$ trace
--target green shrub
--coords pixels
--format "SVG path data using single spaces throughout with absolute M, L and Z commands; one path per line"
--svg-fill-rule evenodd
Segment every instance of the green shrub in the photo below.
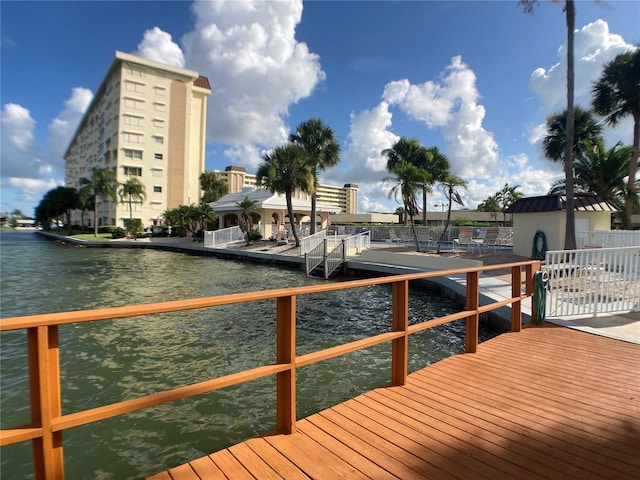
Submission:
M 253 229 L 249 234 L 249 240 L 252 241 L 258 241 L 262 239 L 262 235 L 258 229 Z
M 113 227 L 111 232 L 113 240 L 114 239 L 123 238 L 126 236 L 126 232 L 123 228 L 119 227 Z
M 113 233 L 116 228 L 120 228 L 112 225 L 106 225 L 104 226 L 99 226 L 98 229 L 98 233 L 104 233 L 102 234 L 109 233 Z

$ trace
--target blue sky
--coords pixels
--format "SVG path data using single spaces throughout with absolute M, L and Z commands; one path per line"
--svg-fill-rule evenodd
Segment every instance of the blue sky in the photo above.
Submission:
M 453 171 L 470 184 L 461 194 L 470 209 L 509 182 L 527 195 L 544 194 L 552 182 L 561 177 L 561 166 L 544 159 L 539 146 L 546 116 L 565 109 L 565 18 L 561 5 L 543 1 L 532 15 L 525 15 L 516 1 L 384 2 L 244 2 L 171 2 L 137 1 L 0 2 L 1 31 L 0 74 L 1 133 L 0 156 L 0 212 L 20 210 L 29 215 L 47 190 L 64 184 L 64 151 L 117 50 L 196 70 L 209 78 L 213 88 L 208 107 L 206 170 L 239 165 L 254 173 L 265 152 L 283 143 L 298 123 L 316 116 L 333 128 L 342 147 L 341 164 L 322 175 L 323 184 L 359 184 L 359 212 L 394 211 L 399 205 L 385 196 L 391 186 L 380 181 L 387 175 L 380 152 L 402 136 L 417 138 L 426 146 L 436 146 L 448 155 Z M 576 1 L 576 104 L 587 107 L 592 83 L 599 77 L 603 64 L 640 42 L 640 1 Z M 632 142 L 630 120 L 606 134 L 607 145 Z M 431 211 L 444 199 L 436 188 L 428 203 Z

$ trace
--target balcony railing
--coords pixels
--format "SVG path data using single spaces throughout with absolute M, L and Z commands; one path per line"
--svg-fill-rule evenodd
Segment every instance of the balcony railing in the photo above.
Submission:
M 440 325 L 462 319 L 466 319 L 465 352 L 472 353 L 477 350 L 480 314 L 511 304 L 511 331 L 521 330 L 521 301 L 533 296 L 533 276 L 540 268 L 539 260 L 499 265 L 417 273 L 328 284 L 271 290 L 131 306 L 0 319 L 0 331 L 26 330 L 29 384 L 30 424 L 0 430 L 0 446 L 32 440 L 35 479 L 64 479 L 64 468 L 62 432 L 68 429 L 269 376 L 276 375 L 276 425 L 279 432 L 290 433 L 296 430 L 296 369 L 305 366 L 387 342 L 391 342 L 391 384 L 405 385 L 408 372 L 408 344 L 409 335 Z M 62 414 L 62 404 L 58 326 L 207 308 L 252 302 L 273 299 L 276 307 L 276 359 L 274 363 L 131 399 L 68 414 Z M 390 331 L 303 355 L 296 355 L 296 300 L 298 296 L 320 294 L 337 290 L 354 289 L 383 284 L 391 284 L 392 319 Z M 466 305 L 462 311 L 409 326 L 408 317 L 409 281 L 461 274 L 466 274 Z M 481 272 L 506 268 L 511 269 L 512 297 L 480 306 L 479 279 Z M 525 290 L 521 289 L 523 268 L 525 273 Z

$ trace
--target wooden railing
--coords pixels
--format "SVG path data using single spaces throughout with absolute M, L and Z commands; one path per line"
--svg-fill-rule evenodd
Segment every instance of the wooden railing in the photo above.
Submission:
M 466 318 L 465 352 L 474 353 L 478 344 L 479 314 L 511 304 L 511 331 L 521 330 L 521 302 L 533 294 L 533 274 L 541 268 L 538 260 L 500 265 L 417 273 L 328 284 L 280 289 L 132 306 L 68 312 L 0 319 L 0 331 L 27 329 L 28 366 L 30 395 L 30 424 L 0 430 L 0 446 L 32 440 L 35 479 L 64 479 L 62 432 L 67 429 L 269 376 L 276 375 L 276 423 L 278 431 L 291 434 L 296 429 L 296 368 L 302 367 L 386 342 L 392 342 L 391 383 L 395 385 L 405 385 L 408 372 L 408 336 L 432 327 Z M 276 300 L 276 362 L 228 375 L 140 397 L 70 414 L 62 414 L 58 327 L 62 325 L 214 307 L 269 299 Z M 391 283 L 392 289 L 392 331 L 303 355 L 296 355 L 296 297 L 301 296 Z M 464 310 L 418 324 L 408 325 L 409 281 L 466 273 L 466 305 Z M 511 269 L 512 297 L 480 307 L 479 296 L 479 279 L 481 272 L 505 268 Z M 522 268 L 525 272 L 525 292 L 522 291 Z

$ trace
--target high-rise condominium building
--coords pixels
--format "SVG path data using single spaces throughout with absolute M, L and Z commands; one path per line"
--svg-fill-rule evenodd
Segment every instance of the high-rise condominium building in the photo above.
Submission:
M 132 218 L 141 219 L 143 226 L 151 225 L 167 210 L 182 204 L 198 203 L 201 195 L 199 176 L 204 171 L 207 98 L 211 92 L 209 80 L 192 70 L 174 67 L 117 51 L 113 60 L 65 154 L 66 168 L 66 186 L 80 189 L 80 178 L 90 178 L 92 166 L 113 170 L 120 185 L 135 176 L 145 187 L 146 199 L 141 203 L 132 204 Z M 118 197 L 118 201 L 99 201 L 98 225 L 114 225 L 123 226 L 130 216 L 130 206 Z M 85 214 L 85 224 L 92 225 L 92 214 Z M 80 213 L 76 212 L 73 222 L 80 224 Z
M 323 204 L 338 207 L 345 214 L 358 214 L 358 192 L 359 188 L 357 184 L 349 183 L 342 187 L 327 185 L 318 185 L 317 193 L 318 201 Z M 227 166 L 224 171 L 213 170 L 217 176 L 227 183 L 229 193 L 237 193 L 248 187 L 256 188 L 256 175 L 247 173 L 245 167 L 233 166 Z M 304 192 L 296 191 L 293 197 L 305 200 L 309 200 L 310 196 Z

